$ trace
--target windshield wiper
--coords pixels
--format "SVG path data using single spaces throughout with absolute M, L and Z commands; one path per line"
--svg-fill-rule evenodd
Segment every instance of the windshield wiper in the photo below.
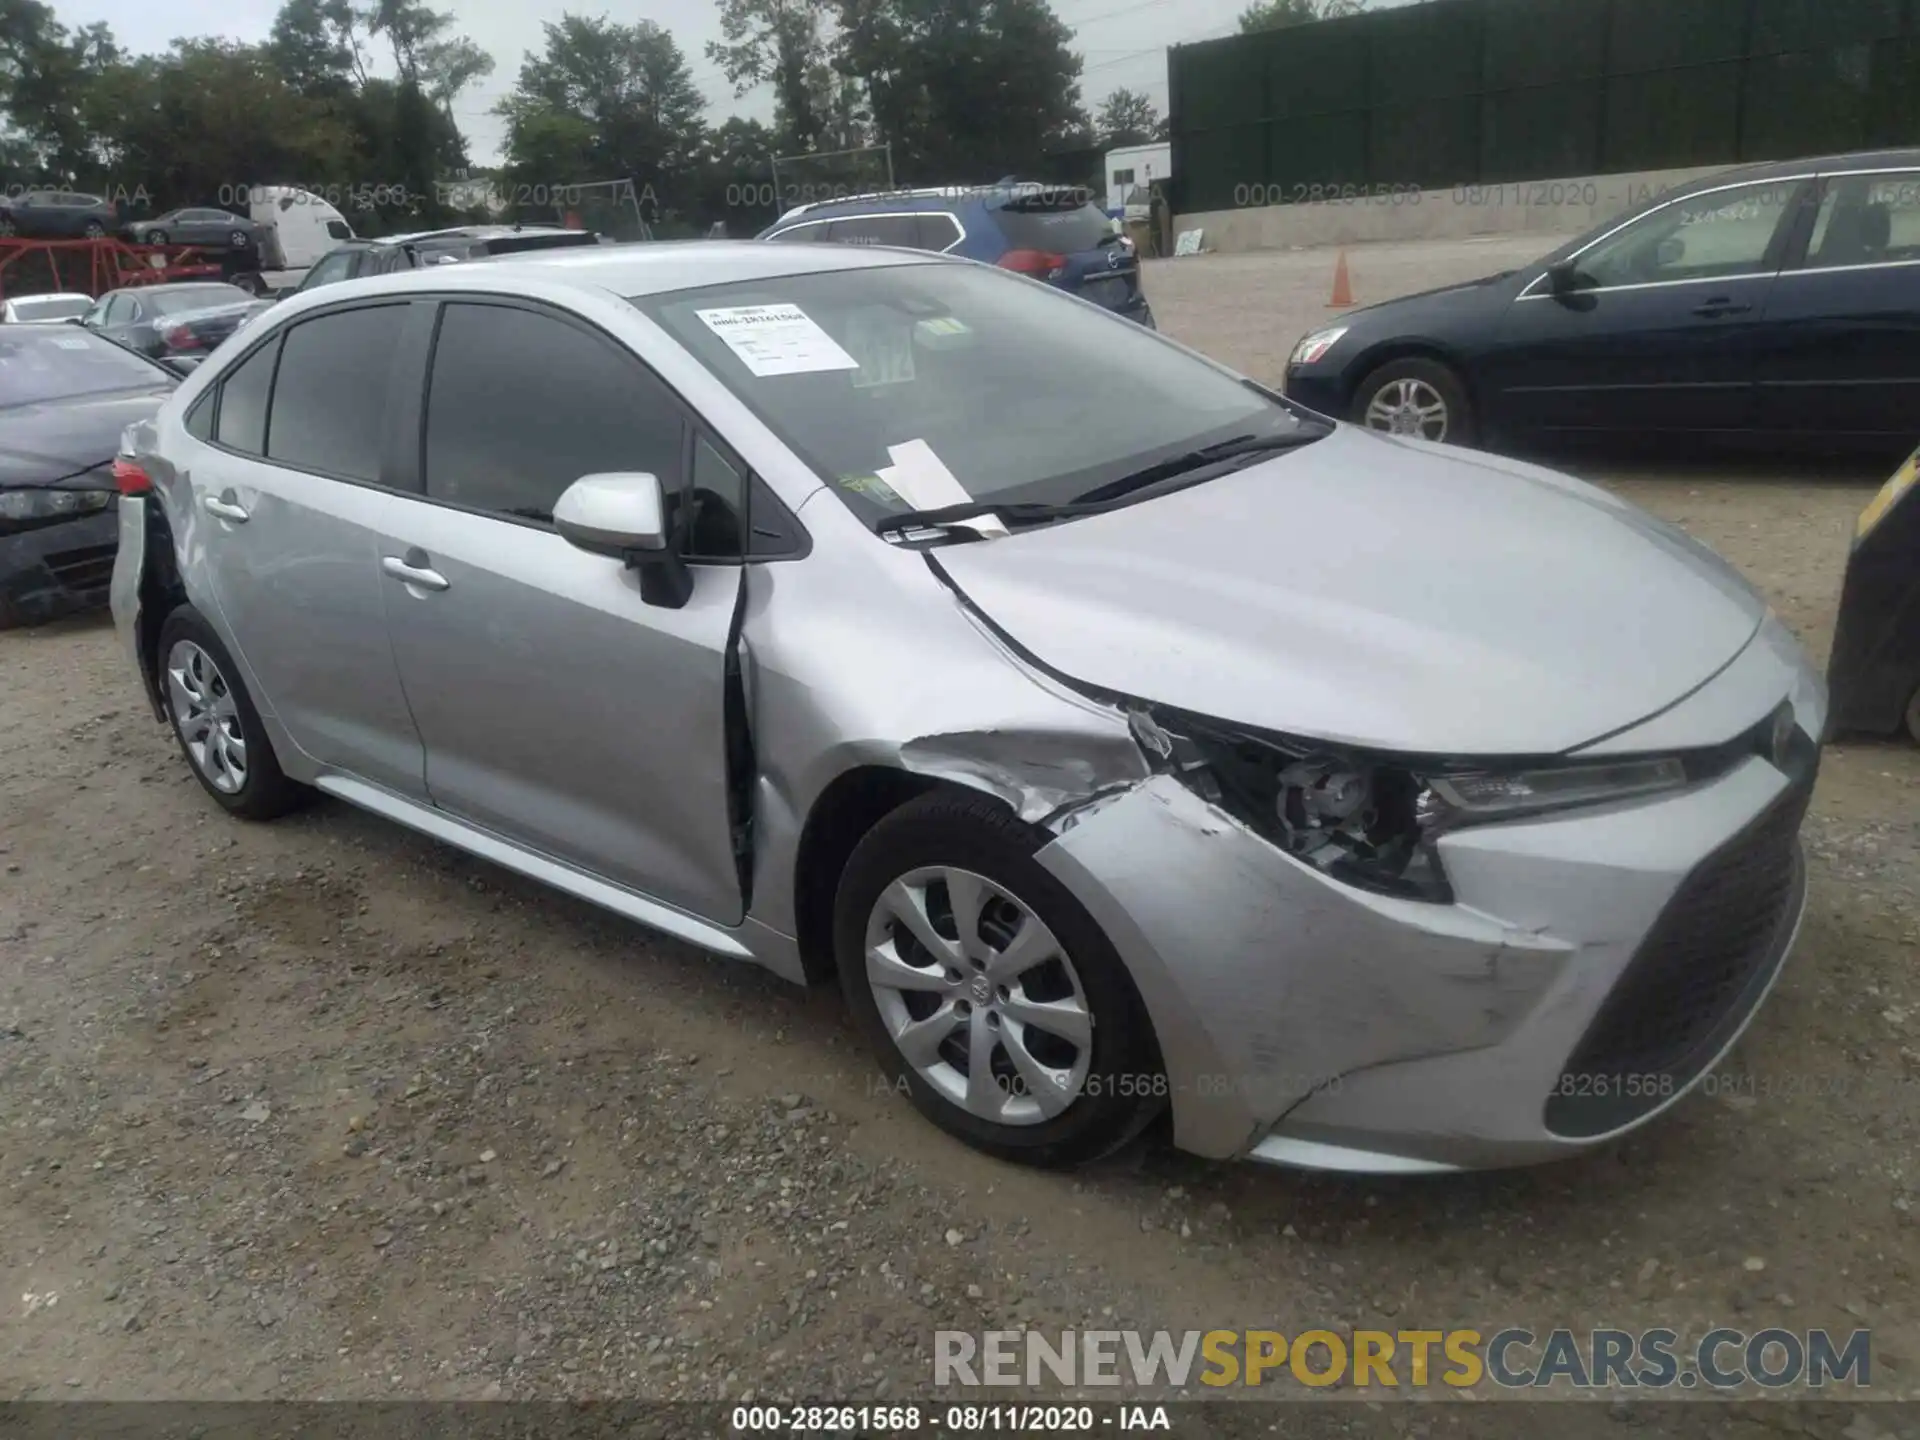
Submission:
M 1054 504 L 1027 502 L 974 501 L 938 508 L 908 511 L 884 517 L 875 524 L 875 533 L 881 536 L 918 529 L 933 530 L 950 528 L 971 520 L 988 517 L 999 519 L 1009 529 L 1097 512 L 1108 507 L 1102 505 Z
M 1263 455 L 1299 447 L 1320 439 L 1332 432 L 1329 426 L 1304 422 L 1295 431 L 1263 436 L 1241 435 L 1172 457 L 1106 483 L 1075 497 L 1073 506 L 1095 505 L 1130 495 L 1160 482 L 1185 476 L 1212 466 L 1244 457 Z

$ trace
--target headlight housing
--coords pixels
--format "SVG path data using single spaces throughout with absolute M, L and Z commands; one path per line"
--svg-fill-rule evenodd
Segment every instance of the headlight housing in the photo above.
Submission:
M 1682 758 L 1634 758 L 1602 763 L 1539 764 L 1470 768 L 1430 760 L 1363 753 L 1287 737 L 1250 735 L 1186 717 L 1135 712 L 1134 729 L 1139 741 L 1189 787 L 1298 860 L 1340 881 L 1374 892 L 1439 903 L 1453 899 L 1436 847 L 1441 835 L 1466 826 L 1643 797 L 1683 787 L 1698 777 Z
M 0 520 L 29 521 L 53 519 L 87 514 L 105 509 L 112 500 L 112 492 L 106 491 L 41 488 L 23 488 L 0 491 Z
M 1289 363 L 1291 365 L 1310 365 L 1316 363 L 1347 334 L 1350 327 L 1341 326 L 1323 329 L 1308 334 L 1299 341 L 1293 351 Z

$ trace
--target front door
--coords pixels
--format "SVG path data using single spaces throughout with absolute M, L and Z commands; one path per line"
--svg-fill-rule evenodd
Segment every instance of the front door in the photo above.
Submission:
M 1496 426 L 1524 434 L 1599 432 L 1725 432 L 1752 429 L 1758 421 L 1755 345 L 1804 185 L 1768 183 L 1718 190 L 1676 201 L 1601 239 L 1572 261 L 1571 285 L 1557 290 L 1545 274 L 1532 281 L 1510 307 L 1481 373 Z
M 1920 429 L 1920 170 L 1830 177 L 1826 182 L 1804 262 L 1782 273 L 1769 301 L 1764 338 L 1758 352 L 1761 411 L 1766 429 L 1826 436 L 1886 436 L 1896 450 L 1909 446 Z
M 194 448 L 190 462 L 194 548 L 202 546 L 214 604 L 242 663 L 257 682 L 252 688 L 262 711 L 276 716 L 295 745 L 322 769 L 348 773 L 414 799 L 425 798 L 423 751 L 406 705 L 386 628 L 379 556 L 384 515 L 395 499 L 382 488 L 381 433 L 389 376 L 408 306 L 389 304 L 328 313 L 293 325 L 224 374 L 208 442 Z
M 473 301 L 445 305 L 431 363 L 424 419 L 424 499 L 399 498 L 388 515 L 382 557 L 388 622 L 411 710 L 426 746 L 427 786 L 436 806 L 510 840 L 715 923 L 736 924 L 744 913 L 730 821 L 723 706 L 726 656 L 742 573 L 739 566 L 696 567 L 692 599 L 678 610 L 643 602 L 637 573 L 617 559 L 578 551 L 552 529 L 552 508 L 571 481 L 594 472 L 650 472 L 677 495 L 686 465 L 687 419 L 673 394 L 626 350 L 577 321 L 535 307 Z

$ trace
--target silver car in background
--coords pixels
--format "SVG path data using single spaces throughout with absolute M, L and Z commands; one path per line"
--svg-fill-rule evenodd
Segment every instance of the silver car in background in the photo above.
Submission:
M 1105 1154 L 1168 1113 L 1174 1142 L 1197 1154 L 1355 1171 L 1429 1171 L 1541 1161 L 1577 1152 L 1645 1122 L 1691 1088 L 1752 1019 L 1791 949 L 1805 900 L 1798 832 L 1815 776 L 1827 700 L 1795 641 L 1732 569 L 1678 531 L 1587 485 L 1522 464 L 1330 424 L 1165 338 L 1035 283 L 969 262 L 886 248 L 696 243 L 564 253 L 346 282 L 282 303 L 218 353 L 125 446 L 115 613 L 153 704 L 217 804 L 262 819 L 322 791 L 713 951 L 803 982 L 837 979 L 883 1065 L 936 1124 L 996 1156 L 1063 1165 Z

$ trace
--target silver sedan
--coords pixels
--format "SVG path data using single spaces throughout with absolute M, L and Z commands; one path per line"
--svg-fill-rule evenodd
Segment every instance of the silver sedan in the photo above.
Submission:
M 1690 1089 L 1748 1025 L 1788 955 L 1805 900 L 1798 832 L 1818 761 L 1827 700 L 1796 644 L 1735 571 L 1677 531 L 1584 484 L 1523 464 L 1333 424 L 1163 337 L 1016 275 L 916 251 L 743 242 L 586 250 L 347 282 L 280 304 L 212 357 L 124 447 L 115 612 L 149 697 L 214 803 L 265 820 L 319 792 L 360 806 L 725 957 L 841 988 L 888 1075 L 936 1125 L 999 1157 L 1065 1165 L 1105 1154 L 1165 1116 L 1176 1144 L 1204 1155 L 1358 1171 L 1422 1171 L 1545 1161 L 1642 1125 Z

